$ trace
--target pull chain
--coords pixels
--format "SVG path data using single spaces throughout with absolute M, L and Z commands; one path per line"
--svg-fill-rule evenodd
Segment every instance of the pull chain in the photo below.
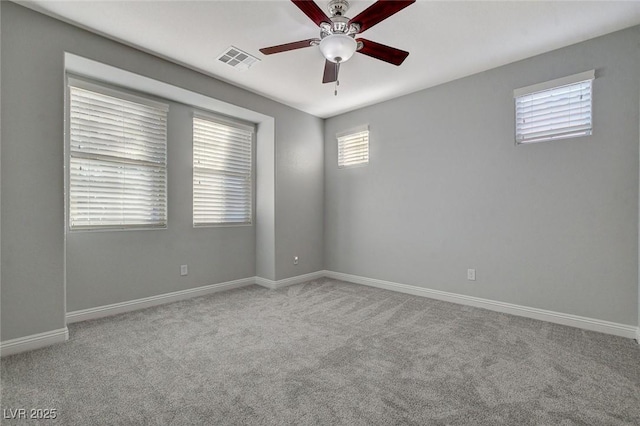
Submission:
M 338 92 L 339 81 L 338 78 L 340 66 L 340 60 L 338 59 L 335 66 L 336 74 L 336 79 L 335 83 L 334 96 L 337 96 Z

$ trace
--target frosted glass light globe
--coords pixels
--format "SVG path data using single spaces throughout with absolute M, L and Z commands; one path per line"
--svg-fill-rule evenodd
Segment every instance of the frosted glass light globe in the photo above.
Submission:
M 319 47 L 324 57 L 328 60 L 335 63 L 338 62 L 342 63 L 351 58 L 357 49 L 357 43 L 354 38 L 343 34 L 332 34 L 322 39 L 319 45 Z

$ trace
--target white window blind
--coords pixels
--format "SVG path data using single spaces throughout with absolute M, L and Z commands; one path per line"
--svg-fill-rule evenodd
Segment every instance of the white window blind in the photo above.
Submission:
M 165 227 L 167 215 L 166 170 L 166 131 L 168 106 L 145 99 L 138 99 L 133 95 L 122 93 L 122 99 L 115 91 L 69 78 L 69 132 L 70 142 L 69 155 L 69 217 L 71 229 Z
M 516 115 L 516 144 L 529 143 L 580 136 L 590 135 L 592 131 L 592 83 L 594 76 L 594 71 L 582 73 L 514 91 Z
M 194 116 L 193 121 L 193 220 L 194 226 L 252 224 L 252 157 L 254 126 L 205 116 Z
M 338 147 L 338 167 L 345 167 L 362 164 L 367 164 L 369 161 L 369 132 L 368 128 L 364 128 L 342 133 L 337 135 Z

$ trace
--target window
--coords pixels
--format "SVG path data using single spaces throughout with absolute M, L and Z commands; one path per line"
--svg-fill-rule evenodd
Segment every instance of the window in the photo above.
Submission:
M 527 87 L 514 91 L 516 118 L 516 143 L 521 144 L 590 135 L 592 131 L 592 82 L 594 78 L 594 70 Z
M 193 226 L 228 225 L 247 225 L 252 223 L 252 167 L 252 158 L 254 126 L 217 117 L 196 114 L 193 119 Z
M 167 212 L 166 177 L 166 127 L 168 106 L 126 93 L 113 90 L 69 77 L 69 225 L 72 230 L 90 229 L 166 227 Z
M 347 132 L 341 133 L 337 135 L 338 147 L 338 167 L 347 167 L 362 164 L 367 164 L 369 161 L 369 131 L 367 127 L 352 130 Z

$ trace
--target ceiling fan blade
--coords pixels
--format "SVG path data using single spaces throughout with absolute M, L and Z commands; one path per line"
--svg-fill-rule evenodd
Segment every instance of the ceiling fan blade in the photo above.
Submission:
M 293 3 L 315 23 L 319 26 L 323 22 L 331 23 L 331 21 L 318 5 L 314 1 L 310 0 L 292 0 Z
M 409 52 L 391 47 L 365 39 L 357 39 L 358 42 L 362 42 L 363 46 L 358 52 L 377 59 L 393 64 L 397 66 L 401 65 L 409 54 Z
M 312 46 L 312 42 L 319 41 L 318 39 L 306 39 L 308 40 L 303 40 L 295 42 L 259 49 L 262 54 L 268 55 L 288 51 L 307 47 Z
M 328 83 L 335 82 L 337 79 L 337 70 L 336 63 L 334 63 L 326 59 L 325 64 L 323 78 L 323 83 Z
M 350 20 L 348 24 L 357 23 L 360 27 L 360 33 L 375 25 L 396 13 L 415 2 L 417 0 L 378 0 L 378 1 Z

